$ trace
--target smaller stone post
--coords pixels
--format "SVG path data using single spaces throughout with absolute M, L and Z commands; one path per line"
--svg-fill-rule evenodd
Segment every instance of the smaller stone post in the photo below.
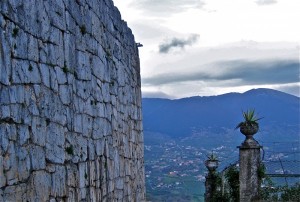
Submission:
M 240 170 L 239 175 L 240 191 L 239 189 L 240 197 L 240 202 L 249 202 L 258 197 L 260 184 L 258 176 L 258 170 L 260 163 L 260 149 L 262 148 L 257 141 L 253 138 L 248 138 L 238 147 L 239 149 L 239 164 Z
M 205 161 L 205 165 L 209 171 L 206 177 L 205 186 L 205 202 L 209 202 L 212 201 L 212 197 L 213 197 L 216 191 L 217 186 L 216 181 L 217 179 L 216 170 L 218 166 L 218 161 L 213 154 L 209 157 L 209 159 Z

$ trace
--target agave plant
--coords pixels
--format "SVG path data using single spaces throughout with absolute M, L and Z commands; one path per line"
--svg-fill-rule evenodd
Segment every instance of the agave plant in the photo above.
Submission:
M 247 126 L 251 127 L 253 126 L 258 127 L 259 125 L 257 121 L 263 118 L 257 118 L 255 114 L 255 110 L 253 109 L 250 110 L 245 111 L 247 112 L 243 112 L 244 121 L 239 123 L 236 127 L 236 129 L 240 128 L 242 126 Z
M 213 161 L 218 161 L 218 159 L 216 155 L 212 152 L 210 155 L 207 155 L 208 160 Z
M 208 156 L 207 154 L 207 158 L 209 158 L 205 161 L 205 165 L 209 171 L 214 172 L 217 168 L 219 164 L 219 159 L 218 161 L 217 156 L 212 153 Z
M 236 127 L 236 129 L 240 128 L 240 131 L 244 134 L 254 134 L 258 131 L 259 127 L 258 120 L 263 119 L 261 118 L 257 118 L 257 116 L 255 114 L 255 110 L 253 109 L 249 110 L 245 111 L 247 112 L 243 112 L 244 121 L 239 123 Z

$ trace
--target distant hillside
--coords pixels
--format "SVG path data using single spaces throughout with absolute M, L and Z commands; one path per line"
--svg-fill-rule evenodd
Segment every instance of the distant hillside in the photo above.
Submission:
M 198 131 L 204 129 L 210 129 L 217 133 L 222 131 L 224 128 L 233 129 L 242 119 L 242 111 L 249 109 L 255 109 L 260 116 L 265 118 L 260 121 L 262 129 L 267 127 L 270 132 L 281 129 L 283 133 L 286 127 L 292 127 L 293 133 L 299 135 L 299 118 L 300 98 L 295 96 L 278 91 L 269 89 L 255 89 L 242 93 L 232 93 L 216 96 L 201 97 L 199 96 L 174 100 L 153 98 L 143 98 L 143 117 L 144 131 L 166 134 L 173 137 L 191 136 L 192 131 Z

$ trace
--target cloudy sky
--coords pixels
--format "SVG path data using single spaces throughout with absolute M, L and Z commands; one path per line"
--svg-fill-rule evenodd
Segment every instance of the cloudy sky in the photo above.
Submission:
M 300 73 L 299 59 L 300 55 L 300 28 L 299 24 L 300 14 L 300 0 L 294 0 L 113 0 L 115 5 L 119 8 L 122 16 L 134 33 L 136 41 L 142 43 L 143 47 L 139 48 L 140 52 L 142 84 L 143 97 L 158 97 L 179 98 L 199 95 L 203 96 L 223 94 L 230 92 L 243 92 L 253 88 L 272 88 L 299 96 L 300 83 L 299 79 Z

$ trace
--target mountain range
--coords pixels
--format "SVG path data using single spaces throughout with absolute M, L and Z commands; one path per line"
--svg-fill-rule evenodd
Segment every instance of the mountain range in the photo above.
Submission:
M 231 93 L 214 96 L 207 96 L 203 97 L 199 96 L 172 100 L 168 99 L 154 98 L 143 98 L 142 102 L 143 106 L 143 121 L 145 136 L 150 133 L 155 133 L 167 135 L 171 137 L 177 138 L 189 136 L 195 132 L 206 130 L 215 133 L 221 133 L 225 130 L 234 129 L 239 122 L 243 121 L 242 112 L 250 109 L 254 109 L 258 116 L 264 118 L 259 121 L 261 131 L 278 135 L 279 134 L 284 138 L 286 134 L 282 133 L 289 133 L 289 138 L 299 138 L 300 130 L 300 98 L 292 95 L 275 90 L 259 88 L 250 90 L 244 93 Z

